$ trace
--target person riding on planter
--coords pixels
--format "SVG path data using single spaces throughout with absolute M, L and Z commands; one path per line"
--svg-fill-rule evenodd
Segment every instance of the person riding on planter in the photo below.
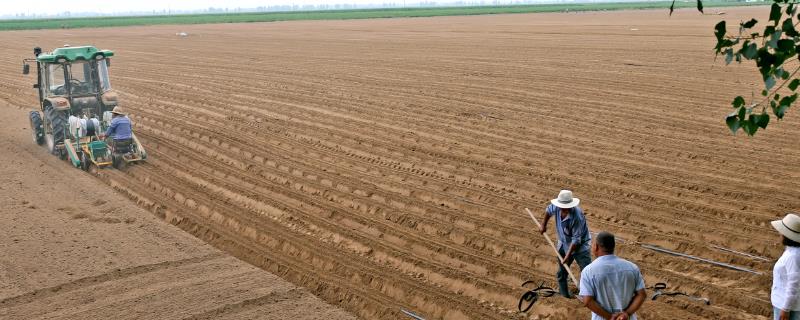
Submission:
M 111 123 L 103 137 L 112 137 L 114 152 L 120 154 L 131 152 L 131 146 L 133 142 L 132 137 L 132 127 L 131 122 L 121 107 L 117 106 L 111 111 L 112 115 Z

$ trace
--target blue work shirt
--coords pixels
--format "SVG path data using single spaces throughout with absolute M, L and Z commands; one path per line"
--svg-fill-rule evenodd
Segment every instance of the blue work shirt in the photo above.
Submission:
M 581 271 L 580 286 L 580 296 L 591 296 L 604 309 L 612 314 L 618 312 L 624 311 L 630 304 L 637 291 L 645 288 L 644 280 L 639 269 L 635 264 L 614 255 L 606 255 L 597 258 L 585 268 Z M 593 313 L 592 320 L 602 320 L 603 318 L 598 315 Z M 633 320 L 638 320 L 635 314 L 628 319 Z
M 130 119 L 126 116 L 118 116 L 111 119 L 111 124 L 107 130 L 106 136 L 113 136 L 113 140 L 123 140 L 132 138 L 132 132 Z
M 560 213 L 562 209 L 550 203 L 546 209 L 546 213 L 556 219 L 556 228 L 558 236 L 558 247 L 566 252 L 571 244 L 577 244 L 574 253 L 589 251 L 591 243 L 591 237 L 585 217 L 581 209 L 578 207 L 571 208 L 568 217 L 562 220 Z

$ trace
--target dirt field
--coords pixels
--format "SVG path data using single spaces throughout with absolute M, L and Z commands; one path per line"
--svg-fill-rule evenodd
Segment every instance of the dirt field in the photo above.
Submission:
M 0 102 L 0 109 L 4 115 L 0 120 L 0 147 L 5 151 L 0 154 L 0 204 L 2 208 L 0 230 L 0 313 L 2 319 L 336 319 L 355 319 L 344 311 L 326 304 L 303 289 L 226 254 L 167 224 L 88 175 L 75 175 L 73 170 L 64 171 L 64 163 L 49 155 L 31 142 L 28 127 L 21 125 L 28 115 Z
M 639 264 L 649 285 L 665 281 L 672 289 L 711 298 L 711 307 L 676 297 L 647 302 L 641 312 L 642 319 L 768 319 L 772 263 L 781 252 L 777 236 L 766 223 L 800 207 L 799 117 L 793 113 L 754 138 L 732 137 L 722 121 L 734 94 L 758 93 L 758 74 L 750 67 L 728 67 L 713 59 L 713 25 L 724 17 L 733 23 L 752 16 L 766 17 L 768 8 L 727 9 L 724 16 L 678 11 L 670 18 L 665 10 L 344 21 L 146 27 L 1 33 L 0 99 L 21 107 L 34 105 L 33 77 L 21 76 L 19 62 L 36 44 L 45 48 L 88 43 L 117 51 L 112 66 L 112 85 L 117 88 L 151 157 L 150 162 L 124 171 L 102 170 L 95 175 L 148 210 L 217 247 L 276 274 L 366 319 L 401 319 L 403 307 L 430 319 L 588 318 L 588 313 L 575 301 L 549 297 L 524 316 L 515 312 L 523 280 L 536 280 L 554 286 L 555 260 L 523 208 L 530 207 L 540 216 L 547 201 L 568 187 L 582 200 L 592 231 L 609 230 L 626 240 L 618 254 Z M 641 242 L 761 272 L 760 276 L 648 250 Z M 767 261 L 728 250 L 766 257 Z

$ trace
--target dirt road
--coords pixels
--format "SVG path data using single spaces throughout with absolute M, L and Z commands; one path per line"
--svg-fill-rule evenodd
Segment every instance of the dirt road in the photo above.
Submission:
M 781 252 L 777 237 L 766 222 L 800 207 L 799 117 L 793 114 L 754 138 L 732 137 L 722 121 L 734 95 L 758 90 L 759 75 L 750 67 L 724 66 L 712 59 L 713 25 L 723 17 L 731 21 L 768 15 L 765 8 L 726 9 L 726 16 L 700 15 L 693 11 L 638 11 L 343 21 L 325 21 L 12 32 L 0 33 L 0 76 L 0 99 L 17 106 L 33 105 L 32 77 L 21 76 L 19 62 L 36 44 L 45 48 L 88 43 L 117 51 L 112 64 L 112 85 L 117 88 L 152 159 L 126 171 L 101 170 L 96 176 L 148 210 L 217 247 L 276 274 L 364 318 L 398 319 L 403 306 L 432 319 L 582 318 L 589 314 L 574 301 L 547 298 L 526 315 L 514 313 L 525 279 L 554 285 L 555 263 L 544 240 L 534 234 L 525 206 L 540 212 L 561 188 L 571 188 L 581 199 L 593 231 L 608 230 L 627 240 L 619 254 L 641 265 L 647 283 L 667 282 L 671 288 L 712 299 L 711 307 L 676 297 L 647 303 L 641 314 L 645 319 L 768 319 L 772 260 Z M 649 244 L 753 270 L 756 275 L 652 251 L 637 244 Z
M 0 150 L 0 209 L 0 318 L 5 319 L 337 319 L 353 319 L 351 315 L 318 299 L 307 291 L 218 250 L 164 222 L 119 194 L 94 177 L 74 170 L 33 144 L 26 124 L 26 112 L 18 108 L 0 105 Z

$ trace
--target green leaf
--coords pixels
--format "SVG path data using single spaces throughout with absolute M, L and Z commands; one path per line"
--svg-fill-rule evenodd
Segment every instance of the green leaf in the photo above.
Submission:
M 766 38 L 774 34 L 776 29 L 775 26 L 769 25 L 765 27 L 764 32 L 762 35 L 765 39 Z
M 778 23 L 782 14 L 780 5 L 776 4 L 778 3 L 773 3 L 771 7 L 769 18 L 770 21 L 774 21 L 776 26 L 777 26 Z
M 796 30 L 794 27 L 793 21 L 790 16 L 790 18 L 785 19 L 782 25 L 782 29 L 785 34 L 790 37 L 795 37 L 799 35 L 800 35 Z
M 762 90 L 761 94 L 762 96 L 766 96 L 768 95 L 768 91 L 766 90 Z
M 716 51 L 716 55 L 717 54 L 721 53 L 723 48 L 731 47 L 737 43 L 727 39 L 722 39 L 720 40 L 719 40 L 716 47 L 715 46 Z
M 745 104 L 745 100 L 742 96 L 738 96 L 733 100 L 732 104 L 733 108 L 737 108 L 741 107 Z
M 674 10 L 675 0 L 673 0 L 671 4 L 669 9 L 670 11 L 670 16 L 671 16 Z
M 742 128 L 749 136 L 753 136 L 756 132 L 758 130 L 758 126 L 755 119 L 755 115 L 751 114 L 747 120 L 748 121 L 742 121 L 741 124 Z
M 763 80 L 770 76 L 772 70 L 772 66 L 776 64 L 776 59 L 775 55 L 771 54 L 766 47 L 762 47 L 758 49 L 757 54 L 756 63 L 763 78 Z
M 780 105 L 774 108 L 773 107 L 773 112 L 779 120 L 783 118 L 785 115 L 785 113 L 789 107 L 790 106 L 784 105 Z
M 762 130 L 766 128 L 769 122 L 770 118 L 768 114 L 767 113 L 763 113 L 759 115 L 755 115 L 755 122 L 757 126 L 762 128 Z
M 799 94 L 795 93 L 790 96 L 786 96 L 781 100 L 781 104 L 787 105 L 791 105 L 792 104 L 797 100 Z
M 750 20 L 749 21 L 742 24 L 742 28 L 751 28 L 756 25 L 758 21 L 754 18 Z
M 719 43 L 720 42 L 721 42 L 724 37 L 726 33 L 726 21 L 723 20 L 716 24 L 714 29 L 715 31 L 715 35 Z
M 794 79 L 789 83 L 787 87 L 791 90 L 794 91 L 796 90 L 799 85 L 800 87 L 800 79 L 796 79 L 798 78 Z
M 703 13 L 703 5 L 702 0 L 697 0 L 697 8 L 699 12 Z
M 777 41 L 777 50 L 781 51 L 784 54 L 790 56 L 794 54 L 795 52 L 795 43 L 793 40 L 787 39 L 782 39 Z
M 777 118 L 779 119 L 783 119 L 783 118 L 786 114 L 786 110 L 790 109 L 789 108 L 789 106 L 778 106 L 778 112 L 780 115 L 781 116 Z
M 731 63 L 733 58 L 733 50 L 729 48 L 725 51 L 726 58 L 725 56 L 725 59 L 726 65 Z
M 775 30 L 771 35 L 769 41 L 767 42 L 767 46 L 776 49 L 778 48 L 778 41 L 780 40 L 781 36 L 781 31 L 779 30 Z
M 750 128 L 750 122 L 746 121 L 748 120 L 743 120 L 739 122 L 739 123 L 742 130 L 743 131 L 750 136 L 752 136 Z
M 738 111 L 738 116 L 741 120 L 745 119 L 747 111 L 745 107 L 740 107 Z
M 775 85 L 776 81 L 774 77 L 772 76 L 770 76 L 766 78 L 764 82 L 765 84 L 766 89 L 769 90 Z
M 732 113 L 734 114 L 729 114 L 726 118 L 726 123 L 729 128 L 734 135 L 736 132 L 740 127 L 739 121 L 737 116 L 736 113 Z
M 784 117 L 785 113 L 792 104 L 797 100 L 798 95 L 799 94 L 795 93 L 790 96 L 786 96 L 781 99 L 779 103 L 775 103 L 771 104 L 771 108 L 776 117 L 780 120 Z
M 745 58 L 750 59 L 752 59 L 756 57 L 757 53 L 757 45 L 754 43 L 745 43 L 743 46 L 742 52 Z

